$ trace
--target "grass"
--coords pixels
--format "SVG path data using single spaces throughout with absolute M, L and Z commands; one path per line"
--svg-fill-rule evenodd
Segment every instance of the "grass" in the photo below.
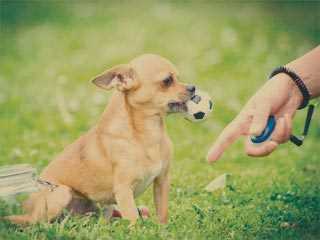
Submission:
M 147 52 L 157 53 L 168 58 L 177 65 L 185 82 L 191 82 L 208 91 L 215 101 L 215 109 L 209 120 L 200 124 L 189 123 L 177 115 L 168 117 L 168 130 L 175 146 L 175 154 L 171 170 L 172 185 L 170 195 L 170 222 L 165 226 L 158 225 L 154 217 L 138 224 L 134 230 L 129 231 L 125 220 L 106 224 L 101 214 L 93 217 L 69 217 L 62 221 L 51 224 L 40 224 L 23 229 L 0 221 L 0 239 L 259 239 L 320 239 L 320 224 L 319 113 L 315 114 L 310 136 L 303 147 L 298 148 L 288 144 L 282 146 L 271 156 L 261 159 L 249 158 L 243 153 L 241 141 L 233 145 L 219 162 L 210 166 L 206 162 L 205 157 L 208 149 L 221 130 L 237 113 L 246 101 L 265 80 L 268 72 L 274 67 L 292 60 L 315 46 L 320 39 L 319 13 L 320 5 L 315 2 L 311 3 L 295 2 L 290 3 L 230 2 L 163 1 L 90 3 L 80 2 L 30 2 L 0 1 L 0 165 L 20 163 L 31 163 L 40 170 L 65 146 L 90 127 L 98 119 L 111 94 L 97 89 L 87 81 L 94 75 L 115 64 L 125 62 L 138 55 Z M 211 180 L 224 173 L 232 174 L 231 181 L 225 190 L 212 194 L 203 191 L 204 186 Z M 21 211 L 15 203 L 2 201 L 0 205 L 0 215 Z M 139 204 L 149 205 L 154 216 L 151 191 L 149 190 L 137 200 Z M 295 121 L 297 132 L 302 126 L 304 114 L 299 113 Z

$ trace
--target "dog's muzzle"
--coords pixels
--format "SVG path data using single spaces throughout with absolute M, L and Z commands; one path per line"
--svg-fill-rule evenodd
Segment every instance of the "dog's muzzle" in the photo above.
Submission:
M 186 102 L 188 101 L 194 96 L 196 87 L 192 85 L 187 85 L 186 88 L 186 94 L 181 98 L 184 100 L 178 101 L 170 101 L 168 104 L 168 113 L 172 113 L 185 112 L 188 110 L 187 107 Z
M 186 112 L 187 110 L 186 102 L 181 102 L 183 101 L 179 102 L 173 101 L 168 103 L 168 113 L 175 113 L 182 112 Z

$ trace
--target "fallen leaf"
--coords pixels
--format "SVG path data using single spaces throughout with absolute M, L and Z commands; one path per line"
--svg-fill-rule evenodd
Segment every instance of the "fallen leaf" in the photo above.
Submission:
M 213 192 L 219 189 L 221 189 L 225 188 L 227 184 L 227 180 L 230 178 L 231 174 L 226 173 L 219 176 L 209 183 L 205 188 L 205 190 L 209 192 Z

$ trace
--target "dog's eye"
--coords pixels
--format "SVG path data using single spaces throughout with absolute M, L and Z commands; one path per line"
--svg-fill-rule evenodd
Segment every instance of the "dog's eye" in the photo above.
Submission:
M 173 81 L 173 77 L 171 76 L 169 76 L 163 80 L 163 85 L 166 87 L 170 87 L 168 86 L 172 85 Z

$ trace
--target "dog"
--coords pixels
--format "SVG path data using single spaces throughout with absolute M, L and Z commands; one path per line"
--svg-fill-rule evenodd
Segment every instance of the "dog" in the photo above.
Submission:
M 135 58 L 127 64 L 120 64 L 95 77 L 92 82 L 99 87 L 106 90 L 116 89 L 100 120 L 90 130 L 64 149 L 43 171 L 40 176 L 41 181 L 47 183 L 49 187 L 44 187 L 39 191 L 32 194 L 23 204 L 25 214 L 8 216 L 4 218 L 16 224 L 32 224 L 42 221 L 50 222 L 60 216 L 64 209 L 77 213 L 82 213 L 94 209 L 97 203 L 105 205 L 117 204 L 123 218 L 128 219 L 133 226 L 136 222 L 139 216 L 134 199 L 145 191 L 147 187 L 153 183 L 154 202 L 159 222 L 165 224 L 168 220 L 169 168 L 172 155 L 172 143 L 166 132 L 164 119 L 169 113 L 186 112 L 186 103 L 193 95 L 196 87 L 179 82 L 178 72 L 173 64 L 163 57 L 152 54 L 145 54 Z

